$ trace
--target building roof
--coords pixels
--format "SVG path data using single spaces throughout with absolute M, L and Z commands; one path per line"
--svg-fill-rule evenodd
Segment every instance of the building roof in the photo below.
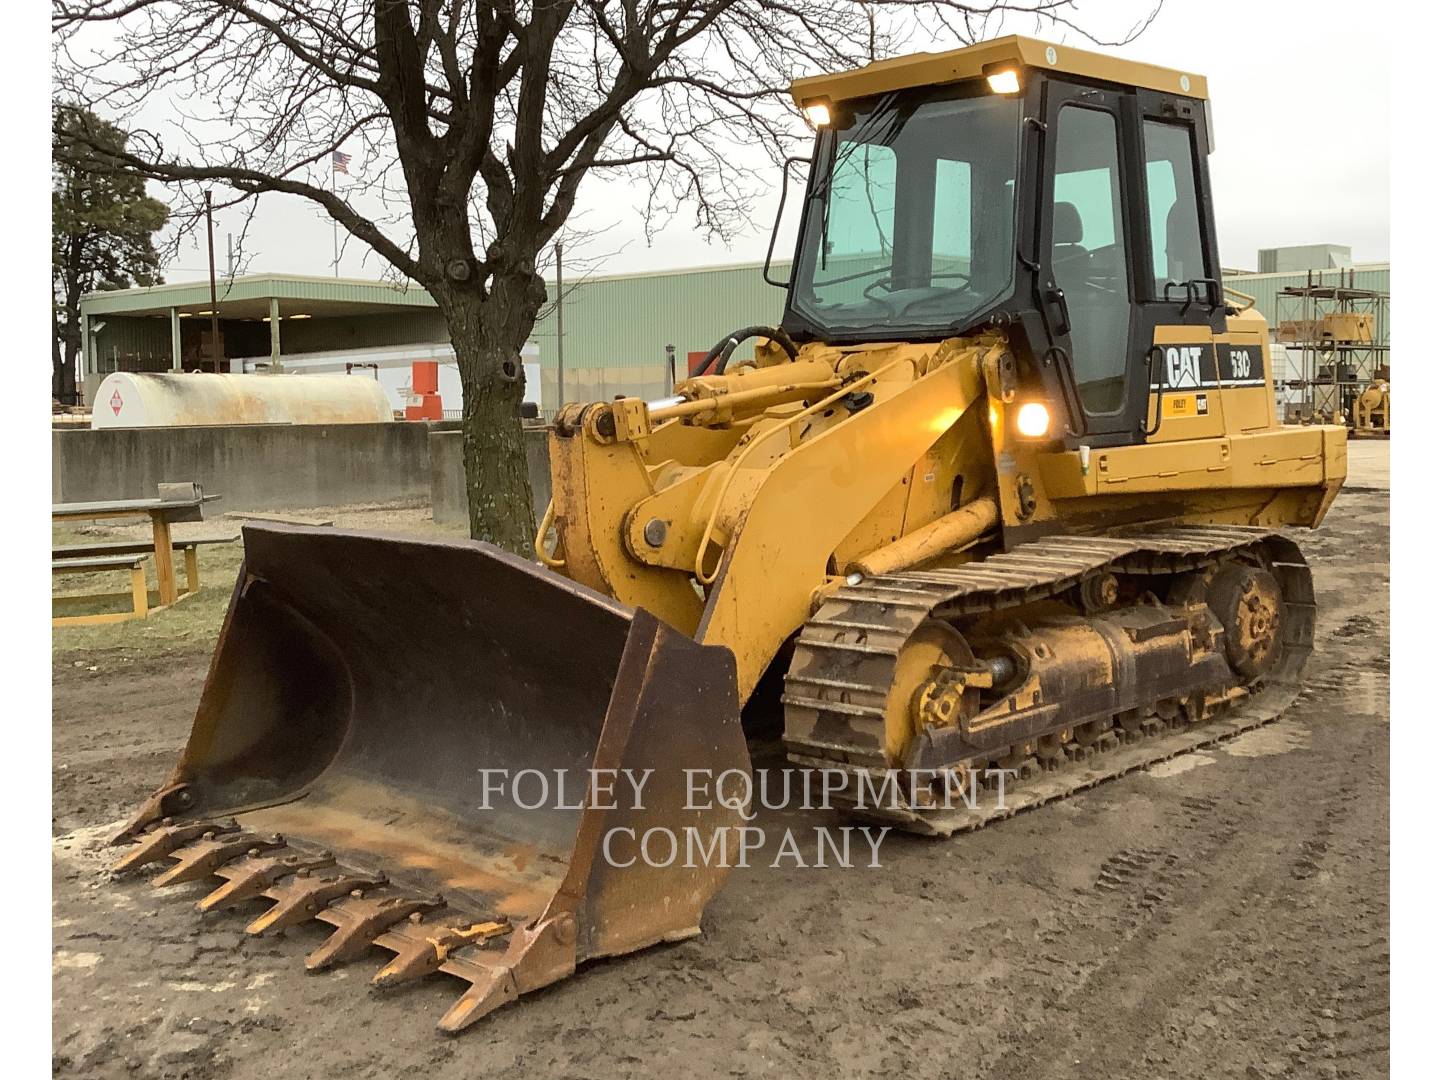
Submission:
M 797 79 L 790 88 L 797 105 L 825 97 L 835 101 L 867 97 L 909 87 L 937 85 L 980 77 L 988 66 L 1009 63 L 1202 99 L 1208 96 L 1207 80 L 1202 75 L 1152 65 L 1018 35 L 1012 35 L 945 52 L 917 54 L 874 62 L 856 70 Z
M 267 318 L 271 298 L 278 299 L 282 316 L 353 314 L 359 307 L 376 312 L 436 306 L 427 291 L 414 283 L 396 284 L 383 281 L 268 273 L 217 279 L 217 302 L 223 318 Z M 107 314 L 133 316 L 168 315 L 172 308 L 186 315 L 210 314 L 210 284 L 204 280 L 118 290 L 89 292 L 82 297 L 82 310 L 92 316 Z
M 426 289 L 414 282 L 399 284 L 378 280 L 354 279 L 288 274 L 265 273 L 217 279 L 217 300 L 222 318 L 267 318 L 269 299 L 279 299 L 282 317 L 304 314 L 319 316 L 355 314 L 357 306 L 376 312 L 401 308 L 436 308 L 435 302 Z M 172 307 L 187 315 L 210 314 L 210 297 L 208 280 L 115 290 L 93 291 L 82 295 L 82 309 L 86 315 L 167 316 Z M 701 274 L 761 269 L 763 260 L 668 268 L 612 274 L 567 275 L 566 288 L 612 281 L 684 277 Z M 779 260 L 773 265 L 783 270 L 789 260 Z

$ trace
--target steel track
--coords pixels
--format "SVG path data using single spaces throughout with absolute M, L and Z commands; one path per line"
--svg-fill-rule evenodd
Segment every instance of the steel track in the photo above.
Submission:
M 1003 801 L 992 788 L 972 803 L 954 799 L 948 807 L 850 805 L 850 815 L 929 835 L 946 835 L 974 829 L 1253 729 L 1278 717 L 1300 692 L 1302 671 L 1313 646 L 1315 610 L 1310 572 L 1296 544 L 1279 533 L 1253 527 L 1198 526 L 1145 529 L 1116 536 L 1046 538 L 964 567 L 885 574 L 840 589 L 826 601 L 800 632 L 785 688 L 786 748 L 793 763 L 879 776 L 889 768 L 883 752 L 884 713 L 899 656 L 908 638 L 929 618 L 962 624 L 966 619 L 1053 598 L 1100 574 L 1171 576 L 1199 570 L 1227 556 L 1264 559 L 1280 583 L 1284 602 L 1284 652 L 1265 677 L 1207 708 L 1205 718 L 1176 719 L 1164 702 L 1153 702 L 1142 730 L 1113 729 L 1089 746 L 1067 746 L 1068 761 L 1055 770 L 1007 784 Z

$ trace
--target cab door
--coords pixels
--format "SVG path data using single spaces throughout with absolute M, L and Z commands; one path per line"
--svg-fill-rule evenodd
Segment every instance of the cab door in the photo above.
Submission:
M 1125 166 L 1124 92 L 1085 86 L 1051 78 L 1045 86 L 1045 131 L 1039 220 L 1040 288 L 1039 304 L 1049 338 L 1052 358 L 1068 360 L 1072 409 L 1081 412 L 1076 439 L 1098 447 L 1133 441 L 1144 412 L 1144 390 L 1135 384 L 1131 345 L 1137 319 L 1135 277 L 1132 267 L 1133 229 L 1127 208 L 1133 204 L 1132 181 Z
M 1224 314 L 1203 163 L 1201 119 L 1193 101 L 1149 92 L 1091 87 L 1051 78 L 1045 88 L 1041 197 L 1039 216 L 1040 306 L 1052 356 L 1068 359 L 1072 405 L 1082 420 L 1070 441 L 1099 447 L 1140 443 L 1158 435 L 1167 408 L 1209 416 L 1210 400 L 1170 394 L 1202 393 L 1219 379 L 1214 337 L 1224 330 Z

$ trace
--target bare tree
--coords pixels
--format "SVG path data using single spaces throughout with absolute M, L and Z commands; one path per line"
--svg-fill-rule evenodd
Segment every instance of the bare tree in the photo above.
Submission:
M 940 0 L 539 0 L 492 3 L 437 0 L 54 0 L 56 94 L 64 103 L 99 111 L 134 133 L 114 163 L 147 179 L 189 187 L 225 184 L 239 197 L 284 192 L 319 203 L 345 231 L 430 292 L 447 322 L 461 374 L 464 398 L 463 442 L 472 535 L 517 551 L 527 551 L 535 527 L 518 417 L 524 389 L 519 354 L 546 299 L 542 254 L 570 217 L 587 176 L 623 174 L 644 191 L 647 223 L 686 207 L 699 229 L 725 237 L 746 221 L 757 177 L 736 163 L 736 147 L 760 145 L 777 159 L 800 130 L 783 91 L 794 74 L 847 67 L 901 50 L 918 28 L 926 43 L 974 41 L 1007 16 L 1073 30 L 1075 0 L 1002 0 L 970 4 Z M 326 180 L 334 150 L 355 147 L 365 190 L 384 213 L 363 213 L 355 188 L 342 195 Z M 84 125 L 71 125 L 71 139 L 85 142 Z

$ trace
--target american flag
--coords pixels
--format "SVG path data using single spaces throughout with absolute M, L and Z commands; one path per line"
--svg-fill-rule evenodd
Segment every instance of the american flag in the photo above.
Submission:
M 332 151 L 332 168 L 335 173 L 343 173 L 349 176 L 348 167 L 352 156 L 337 149 Z

